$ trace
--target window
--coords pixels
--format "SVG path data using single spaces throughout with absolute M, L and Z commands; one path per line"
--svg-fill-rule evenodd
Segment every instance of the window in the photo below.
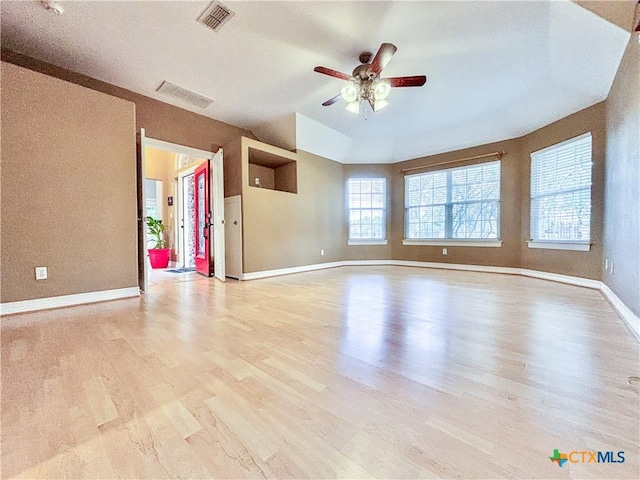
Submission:
M 438 239 L 469 240 L 486 240 L 499 239 L 500 193 L 500 160 L 477 165 L 405 176 L 405 239 L 410 240 L 434 240 Z
M 348 182 L 348 200 L 349 244 L 386 242 L 386 178 L 350 178 Z
M 152 217 L 156 219 L 163 220 L 163 181 L 149 178 L 144 178 L 145 186 L 145 217 Z M 155 241 L 150 236 L 150 231 L 147 225 L 147 235 L 149 236 L 147 240 L 149 248 L 153 248 Z
M 592 144 L 591 132 L 531 154 L 531 237 L 533 241 L 565 243 L 588 243 L 590 239 Z

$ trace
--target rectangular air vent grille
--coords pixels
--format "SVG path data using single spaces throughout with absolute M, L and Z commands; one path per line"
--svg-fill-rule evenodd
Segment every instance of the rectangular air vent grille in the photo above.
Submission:
M 179 99 L 185 102 L 203 109 L 209 106 L 214 100 L 208 98 L 178 86 L 167 81 L 163 81 L 156 91 Z
M 215 0 L 198 19 L 198 22 L 217 32 L 227 22 L 236 14 L 227 7 Z

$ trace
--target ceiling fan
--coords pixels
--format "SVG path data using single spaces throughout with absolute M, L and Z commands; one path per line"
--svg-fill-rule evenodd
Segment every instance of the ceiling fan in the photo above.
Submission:
M 342 88 L 341 93 L 323 103 L 322 106 L 330 106 L 343 99 L 347 101 L 347 110 L 354 113 L 360 113 L 360 104 L 365 101 L 369 103 L 373 111 L 377 112 L 388 105 L 387 97 L 392 87 L 420 87 L 426 83 L 426 76 L 422 75 L 385 78 L 379 76 L 397 50 L 396 46 L 390 43 L 383 43 L 373 59 L 371 52 L 364 52 L 358 57 L 361 64 L 354 69 L 352 75 L 347 74 L 321 66 L 315 67 L 313 71 L 348 81 L 349 85 Z

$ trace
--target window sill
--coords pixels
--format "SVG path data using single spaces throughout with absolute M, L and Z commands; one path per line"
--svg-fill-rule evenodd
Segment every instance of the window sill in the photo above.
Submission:
M 348 240 L 348 245 L 351 246 L 363 246 L 382 245 L 386 245 L 388 244 L 388 240 Z
M 588 242 L 573 242 L 551 241 L 535 241 L 531 240 L 527 242 L 528 248 L 540 249 L 566 250 L 571 251 L 590 251 L 591 244 Z
M 502 240 L 454 240 L 450 239 L 430 240 L 421 240 L 405 239 L 403 241 L 403 245 L 432 246 L 457 247 L 502 247 Z

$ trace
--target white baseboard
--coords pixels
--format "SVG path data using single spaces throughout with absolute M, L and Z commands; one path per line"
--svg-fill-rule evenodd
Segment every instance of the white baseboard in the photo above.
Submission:
M 471 271 L 489 273 L 511 274 L 520 275 L 520 269 L 512 267 L 489 266 L 465 264 L 444 263 L 411 261 L 394 260 L 392 264 L 398 266 L 404 266 L 426 268 Z
M 604 297 L 608 300 L 627 326 L 638 342 L 640 342 L 640 318 L 632 312 L 606 284 L 602 283 L 600 290 Z
M 138 286 L 118 289 L 92 292 L 28 300 L 4 303 L 0 304 L 0 315 L 7 315 L 48 309 L 73 306 L 78 305 L 139 296 L 140 292 Z
M 580 277 L 570 276 L 561 274 L 525 269 L 520 269 L 520 274 L 524 276 L 547 280 L 579 286 L 598 290 L 602 287 L 602 282 L 598 280 L 587 279 Z
M 396 265 L 396 262 L 392 260 L 386 260 L 380 259 L 382 260 L 347 260 L 340 262 L 341 266 L 371 266 L 392 265 Z
M 280 269 L 260 271 L 256 272 L 244 273 L 242 275 L 242 280 L 252 280 L 284 275 L 296 273 L 300 273 L 317 270 L 336 267 L 343 266 L 343 262 L 327 262 L 327 263 L 307 265 L 301 266 L 284 268 Z

